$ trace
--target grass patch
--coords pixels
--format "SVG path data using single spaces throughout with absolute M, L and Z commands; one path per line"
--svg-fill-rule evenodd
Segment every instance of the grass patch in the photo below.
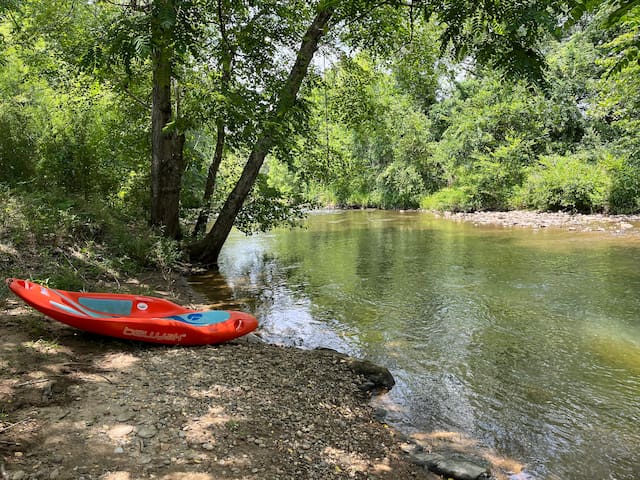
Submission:
M 147 271 L 159 271 L 164 274 L 169 274 L 181 258 L 181 252 L 177 243 L 162 237 L 149 229 L 144 218 L 134 218 L 107 205 L 88 202 L 80 198 L 58 198 L 50 192 L 45 195 L 0 187 L 0 203 L 2 210 L 0 217 L 0 268 L 5 277 L 26 278 L 56 288 L 68 290 L 93 290 L 96 285 L 111 284 L 119 285 L 122 280 Z M 0 287 L 0 305 L 10 293 L 3 281 Z

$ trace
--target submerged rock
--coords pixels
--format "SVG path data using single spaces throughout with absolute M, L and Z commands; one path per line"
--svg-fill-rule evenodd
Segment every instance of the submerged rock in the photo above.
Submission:
M 431 471 L 447 478 L 452 478 L 458 480 L 480 480 L 489 478 L 490 472 L 484 467 L 475 464 L 465 460 L 461 460 L 453 458 L 449 458 L 443 455 L 434 453 L 417 453 L 412 455 L 414 462 L 427 468 Z

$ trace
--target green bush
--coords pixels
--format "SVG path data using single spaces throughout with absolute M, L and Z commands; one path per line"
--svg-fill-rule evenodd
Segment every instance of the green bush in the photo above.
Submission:
M 47 192 L 27 192 L 0 186 L 0 253 L 0 267 L 6 276 L 37 278 L 59 288 L 75 290 L 86 287 L 87 282 L 103 279 L 113 280 L 151 267 L 164 273 L 172 270 L 183 257 L 176 241 L 166 239 L 149 229 L 144 219 L 130 217 L 109 205 L 94 202 L 89 203 L 80 197 L 58 196 L 55 190 Z
M 36 159 L 34 153 L 36 146 L 35 135 L 30 129 L 31 125 L 26 125 L 25 119 L 13 108 L 0 104 L 0 130 L 2 134 L 0 138 L 0 183 L 14 186 L 31 178 L 35 169 Z
M 465 187 L 469 198 L 468 201 L 474 210 L 504 210 L 508 209 L 514 186 L 516 174 L 506 165 L 494 160 L 487 156 L 481 156 L 473 166 L 471 172 L 465 172 L 459 177 L 458 182 Z
M 529 168 L 528 173 L 520 193 L 522 203 L 526 206 L 545 211 L 566 211 L 580 213 L 591 213 L 605 211 L 608 205 L 607 201 L 611 183 L 609 175 L 603 166 L 593 163 L 580 156 L 567 156 L 556 155 L 543 157 L 538 164 Z
M 431 195 L 422 198 L 420 204 L 420 208 L 427 210 L 462 212 L 474 211 L 473 204 L 468 188 L 464 187 L 459 188 L 447 187 Z
M 415 208 L 418 204 L 420 194 L 425 191 L 421 176 L 413 165 L 405 164 L 398 162 L 391 162 L 378 177 L 376 182 L 381 198 L 381 204 L 383 208 Z
M 628 214 L 640 212 L 640 165 L 634 164 L 623 158 L 615 157 L 613 158 L 608 158 L 606 162 L 607 168 L 611 177 L 611 184 L 608 201 L 610 213 L 617 214 Z

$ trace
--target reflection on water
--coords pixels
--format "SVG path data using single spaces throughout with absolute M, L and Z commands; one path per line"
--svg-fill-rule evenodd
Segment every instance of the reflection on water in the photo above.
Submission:
M 640 270 L 636 267 L 640 246 L 638 239 L 555 231 L 512 230 L 455 223 L 419 213 L 365 212 L 337 212 L 310 216 L 307 228 L 251 237 L 232 235 L 221 257 L 222 285 L 215 286 L 206 278 L 197 279 L 212 301 L 234 302 L 254 312 L 267 339 L 307 347 L 326 346 L 376 361 L 391 368 L 398 383 L 390 395 L 403 408 L 393 416 L 400 426 L 431 432 L 454 432 L 502 455 L 522 461 L 533 478 L 562 478 L 633 479 L 640 477 Z

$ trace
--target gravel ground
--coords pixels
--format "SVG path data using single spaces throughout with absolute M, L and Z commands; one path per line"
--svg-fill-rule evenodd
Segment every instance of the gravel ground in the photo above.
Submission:
M 222 345 L 190 348 L 160 346 L 115 340 L 83 333 L 49 320 L 22 305 L 18 300 L 8 299 L 0 314 L 0 479 L 76 479 L 125 480 L 154 478 L 166 480 L 261 479 L 336 479 L 349 478 L 430 479 L 439 478 L 411 462 L 401 448 L 402 438 L 391 429 L 375 420 L 363 377 L 353 372 L 345 358 L 330 351 L 309 351 L 280 347 L 246 339 Z

